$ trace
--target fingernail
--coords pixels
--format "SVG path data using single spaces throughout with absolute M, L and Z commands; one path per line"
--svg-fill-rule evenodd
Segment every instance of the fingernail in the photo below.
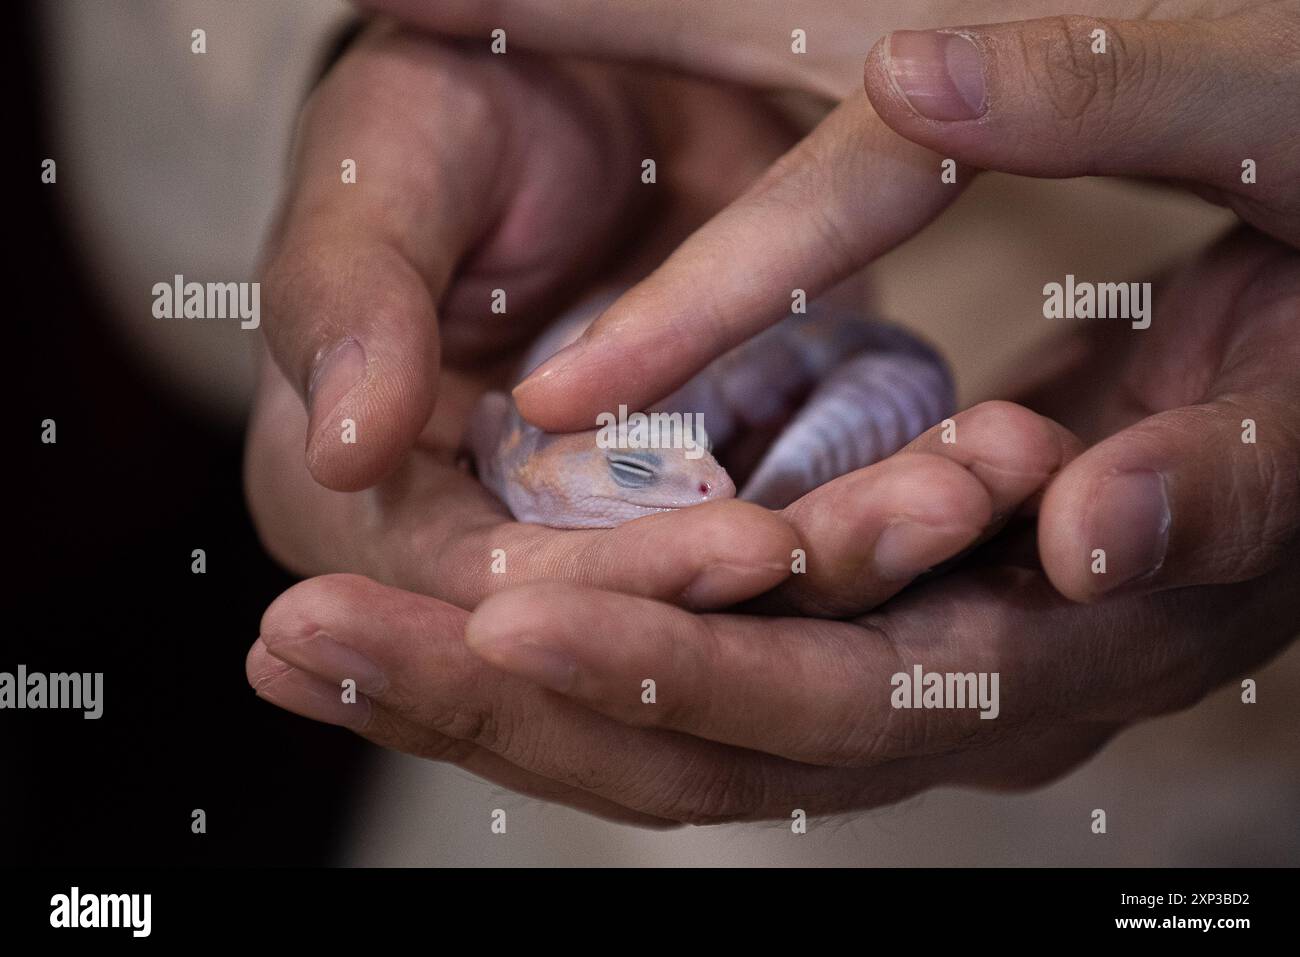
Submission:
M 260 637 L 270 654 L 279 659 L 329 681 L 340 682 L 350 679 L 354 681 L 358 690 L 369 695 L 380 695 L 387 687 L 388 681 L 381 669 L 360 652 L 319 632 L 310 638 L 287 638 L 282 636 L 264 635 Z
M 900 519 L 887 526 L 877 538 L 872 559 L 874 573 L 879 580 L 886 582 L 909 581 L 950 557 L 978 536 L 980 531 L 961 526 L 933 526 L 907 519 Z
M 467 642 L 473 650 L 491 664 L 514 675 L 560 693 L 569 693 L 575 685 L 577 674 L 577 663 L 567 654 L 514 635 L 482 637 L 475 635 Z
M 580 338 L 574 342 L 566 346 L 551 356 L 534 369 L 519 383 L 515 387 L 512 394 L 516 396 L 521 392 L 533 387 L 539 383 L 558 374 L 566 367 L 581 353 L 583 340 Z
M 778 584 L 790 571 L 789 566 L 781 563 L 767 563 L 745 564 L 716 562 L 702 568 L 683 591 L 681 600 L 686 607 L 697 609 L 714 609 L 734 604 L 738 601 L 752 597 Z
M 310 719 L 359 731 L 365 728 L 369 721 L 372 704 L 365 695 L 350 693 L 338 685 L 333 685 L 273 657 L 262 647 L 255 646 L 250 656 L 249 679 L 258 697 L 286 710 Z
M 981 52 L 972 40 L 958 33 L 931 31 L 897 31 L 888 37 L 885 56 L 886 66 L 896 87 L 916 113 L 927 119 L 943 121 L 971 120 L 983 115 L 986 110 L 983 59 Z
M 347 337 L 319 358 L 309 380 L 307 402 L 313 430 L 319 422 L 318 417 L 332 412 L 342 400 L 363 378 L 366 367 L 366 357 L 363 347 L 355 338 Z
M 1092 507 L 1090 554 L 1097 548 L 1105 551 L 1105 574 L 1099 576 L 1099 592 L 1109 592 L 1122 585 L 1153 574 L 1163 564 L 1168 544 L 1171 516 L 1164 479 L 1160 473 L 1148 469 L 1119 473 L 1101 482 Z

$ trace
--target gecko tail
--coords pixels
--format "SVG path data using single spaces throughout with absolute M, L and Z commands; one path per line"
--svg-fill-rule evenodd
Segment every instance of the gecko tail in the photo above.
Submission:
M 955 388 L 946 365 L 936 353 L 920 351 L 867 352 L 851 358 L 835 369 L 821 384 L 762 459 L 738 497 L 771 508 L 783 508 L 814 489 L 842 475 L 866 467 L 890 455 L 953 412 Z

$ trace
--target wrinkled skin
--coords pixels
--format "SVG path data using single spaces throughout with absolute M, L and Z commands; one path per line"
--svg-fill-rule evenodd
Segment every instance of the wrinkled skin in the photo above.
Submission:
M 306 496 L 291 528 L 329 530 L 310 542 L 320 565 L 374 567 L 390 583 L 423 560 L 425 573 L 405 579 L 464 597 L 474 612 L 350 575 L 313 579 L 290 590 L 269 608 L 248 660 L 249 679 L 263 697 L 293 711 L 355 729 L 380 745 L 455 763 L 515 789 L 638 823 L 765 817 L 873 806 L 939 784 L 1027 787 L 1074 767 L 1126 722 L 1183 707 L 1278 651 L 1294 635 L 1298 609 L 1297 360 L 1300 279 L 1294 251 L 1255 234 L 1230 241 L 1158 293 L 1160 314 L 1148 332 L 1083 341 L 1075 372 L 1026 400 L 1082 433 L 1087 450 L 1062 425 L 1005 402 L 979 406 L 956 417 L 962 442 L 946 446 L 930 433 L 889 459 L 817 490 L 774 517 L 791 537 L 739 502 L 644 519 L 607 533 L 566 533 L 574 547 L 562 553 L 500 525 L 454 549 L 396 548 L 393 534 L 356 549 L 357 529 L 392 528 Z M 741 208 L 675 258 L 656 288 L 632 293 L 666 324 L 700 302 L 684 294 L 700 276 L 744 279 L 748 286 L 719 283 L 719 295 L 742 306 L 737 324 L 697 342 L 700 364 L 761 323 L 762 295 L 747 297 L 755 276 L 786 296 L 789 275 L 759 268 L 766 260 L 862 262 L 928 220 L 952 198 L 933 200 L 935 154 L 895 145 L 859 96 L 819 127 L 819 144 L 791 153 Z M 1032 114 L 1033 91 L 1054 90 L 1052 78 L 1030 77 L 1005 112 L 987 117 L 983 142 L 915 121 L 909 134 L 945 151 L 971 149 L 986 166 L 1023 142 L 1054 144 L 1027 173 L 1099 172 L 1102 159 L 1131 157 L 1100 134 L 1137 135 L 1146 174 L 1196 159 L 1195 144 L 1169 124 L 1253 123 L 1237 139 L 1293 129 L 1214 99 L 1188 97 L 1158 124 L 1134 124 L 1124 107 L 1143 83 L 1105 89 L 1080 116 Z M 1107 479 L 1134 465 L 1163 470 L 1172 510 L 1168 552 L 1153 574 L 1117 567 L 1106 579 L 1090 573 L 1085 557 L 1105 527 Z M 999 670 L 1006 699 L 998 722 L 949 712 L 888 710 L 888 676 L 910 660 L 934 670 Z M 1013 536 L 869 615 L 926 568 L 987 537 L 1043 490 L 1037 531 Z M 866 190 L 862 209 L 805 202 L 828 183 L 861 182 L 877 162 L 893 164 L 888 197 Z M 1294 176 L 1274 176 L 1241 210 L 1250 222 L 1286 224 Z M 1234 67 L 1202 46 L 1174 77 L 1197 83 Z M 755 596 L 782 618 L 692 613 L 672 605 L 719 608 Z M 1230 40 L 1262 71 L 1295 67 L 1295 57 L 1260 60 L 1275 47 Z M 845 214 L 879 232 L 827 254 L 820 241 L 844 237 Z M 598 377 L 553 419 L 606 406 Z M 611 340 L 644 357 L 646 329 L 610 321 Z M 495 540 L 508 545 L 511 573 L 493 577 L 482 558 Z M 336 682 L 356 675 L 362 696 L 355 706 L 339 706 Z M 659 675 L 662 707 L 640 705 L 640 679 Z M 807 574 L 788 575 L 790 547 L 810 546 Z M 457 513 L 443 486 L 420 513 Z M 316 463 L 325 479 L 357 477 L 328 456 Z M 567 577 L 577 569 L 583 584 L 527 585 L 531 579 Z M 1241 420 L 1257 422 L 1259 443 L 1241 443 Z M 300 406 L 285 428 L 299 438 L 307 421 Z M 819 231 L 800 230 L 810 211 L 827 214 Z M 342 668 L 330 644 L 364 656 Z M 1134 34 L 1121 50 L 1163 41 Z M 445 528 L 424 545 L 456 543 Z M 1012 135 L 1021 122 L 1039 135 Z
M 958 448 L 944 445 L 934 430 L 894 457 L 824 487 L 781 514 L 812 549 L 808 576 L 792 576 L 764 600 L 786 617 L 699 614 L 615 591 L 555 583 L 522 585 L 490 598 L 472 613 L 354 576 L 324 576 L 293 587 L 268 609 L 247 667 L 259 694 L 291 710 L 353 729 L 379 745 L 454 763 L 507 787 L 620 820 L 646 824 L 788 817 L 795 806 L 817 814 L 881 805 L 939 784 L 1013 788 L 1036 786 L 1074 767 L 1130 721 L 1189 706 L 1233 675 L 1257 667 L 1293 638 L 1300 613 L 1296 491 L 1300 404 L 1295 376 L 1300 308 L 1300 256 L 1258 236 L 1238 236 L 1157 291 L 1178 321 L 1115 337 L 1110 330 L 1052 346 L 1080 356 L 1072 371 L 1026 400 L 1061 415 L 1093 444 L 1085 452 L 1062 426 L 1006 402 L 980 405 L 957 415 Z M 1213 493 L 1215 470 L 1230 469 L 1237 481 L 1234 499 L 1176 514 L 1191 524 L 1161 574 L 1185 575 L 1216 509 L 1242 508 L 1238 547 L 1220 552 L 1216 577 L 1237 582 L 1161 591 L 1161 577 L 1123 586 L 1105 601 L 1077 605 L 1055 590 L 1034 553 L 1032 527 L 987 546 L 958 569 L 868 612 L 902 586 L 870 570 L 869 551 L 889 526 L 876 509 L 899 477 L 922 485 L 945 481 L 940 456 L 983 490 L 983 511 L 963 504 L 962 484 L 947 486 L 950 512 L 990 520 L 1048 486 L 1037 534 L 1043 556 L 1069 546 L 1085 569 L 1088 537 L 1073 530 L 1089 516 L 1073 502 L 1113 460 L 1181 435 L 1202 449 L 1205 430 L 1182 432 L 1179 419 L 1219 422 L 1237 443 L 1235 461 L 1196 456 L 1203 473 L 1179 489 L 1189 495 Z M 918 663 L 933 671 L 998 671 L 1003 705 L 998 720 L 982 722 L 973 711 L 891 709 L 890 675 Z M 352 671 L 319 653 L 322 635 L 363 655 L 373 666 L 358 706 L 337 706 L 337 682 Z M 1254 410 L 1269 448 L 1242 446 L 1237 436 L 1242 408 Z M 1256 480 L 1292 496 L 1263 512 Z M 641 703 L 641 681 L 649 674 L 658 682 L 658 705 Z M 848 622 L 809 617 L 832 610 Z

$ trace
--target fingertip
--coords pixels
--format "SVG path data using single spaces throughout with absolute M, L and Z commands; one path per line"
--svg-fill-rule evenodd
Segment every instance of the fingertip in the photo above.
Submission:
M 245 663 L 246 679 L 256 693 L 272 674 L 288 670 L 289 666 L 272 656 L 260 636 L 250 648 L 247 654 Z
M 1076 436 L 1053 420 L 1016 403 L 1004 401 L 987 401 L 976 406 L 957 417 L 957 445 L 967 440 L 974 450 L 968 464 L 978 477 L 1003 497 L 1018 500 L 1028 497 L 1081 453 L 1083 446 Z
M 346 573 L 335 573 L 308 578 L 295 584 L 275 598 L 263 613 L 259 626 L 260 636 L 271 636 L 291 640 L 303 639 L 333 624 L 351 608 L 372 605 L 386 587 L 361 575 Z
M 1089 469 L 1066 469 L 1048 488 L 1040 506 L 1037 532 L 1040 561 L 1049 580 L 1059 593 L 1072 601 L 1087 603 L 1097 601 L 1105 594 L 1105 579 L 1094 568 L 1101 567 L 1088 540 L 1087 518 L 1097 479 Z
M 278 365 L 303 398 L 309 416 L 304 450 L 307 468 L 318 484 L 336 491 L 357 491 L 374 485 L 396 468 L 426 423 L 435 401 L 440 354 L 436 315 L 428 287 L 413 265 L 395 247 L 360 236 L 352 244 L 318 237 L 303 226 L 282 240 L 283 247 L 267 266 L 264 278 L 268 307 L 266 342 Z
M 922 38 L 943 36 L 937 31 L 894 31 L 881 37 L 868 53 L 864 62 L 863 85 L 870 105 L 886 124 L 905 135 L 922 133 L 932 139 L 945 132 L 950 124 L 944 120 L 944 115 L 930 116 L 917 111 L 900 81 L 900 69 L 904 74 L 902 79 L 923 80 L 950 88 L 942 62 L 931 64 L 917 62 L 916 56 L 903 63 L 895 53 L 895 47 L 901 40 L 909 37 Z M 937 98 L 921 90 L 920 97 L 923 101 Z
M 494 646 L 498 646 L 516 637 L 528 634 L 538 637 L 550 618 L 545 612 L 546 607 L 553 602 L 577 602 L 569 607 L 582 608 L 581 589 L 562 582 L 525 583 L 492 594 L 481 601 L 466 621 L 464 635 L 465 644 L 477 653 L 481 653 Z
M 323 374 L 308 428 L 306 464 L 311 475 L 322 486 L 340 492 L 357 492 L 376 485 L 398 468 L 415 443 L 432 412 L 436 397 L 438 352 L 436 337 L 431 337 L 429 355 L 422 355 L 414 362 L 410 357 L 395 360 L 382 354 L 367 358 L 364 367 L 359 366 L 359 347 L 341 346 L 340 354 Z M 345 385 L 330 385 L 332 379 L 343 381 Z M 332 395 L 340 395 L 331 407 Z
M 593 428 L 596 418 L 592 403 L 588 401 L 585 380 L 576 381 L 557 372 L 540 378 L 534 375 L 515 386 L 511 394 L 520 415 L 524 420 L 547 432 L 570 432 Z
M 878 108 L 877 98 L 884 102 L 892 89 L 888 68 L 888 54 L 892 33 L 886 33 L 875 42 L 866 55 L 863 66 L 863 88 L 873 106 Z

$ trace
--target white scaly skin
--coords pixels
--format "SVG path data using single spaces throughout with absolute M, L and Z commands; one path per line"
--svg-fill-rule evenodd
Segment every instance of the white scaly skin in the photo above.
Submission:
M 771 508 L 783 507 L 819 485 L 885 458 L 952 412 L 954 390 L 945 364 L 933 350 L 900 329 L 813 305 L 807 316 L 792 316 L 718 359 L 653 410 L 700 414 L 715 448 L 746 430 L 781 428 L 739 496 Z M 562 528 L 612 527 L 638 517 L 735 496 L 736 488 L 725 470 L 708 451 L 679 448 L 603 449 L 597 443 L 599 429 L 561 435 L 546 433 L 521 419 L 507 394 L 486 394 L 475 411 L 468 438 L 481 481 L 505 503 L 517 520 Z M 540 338 L 522 367 L 527 372 L 576 337 L 615 296 L 603 294 L 565 316 Z

